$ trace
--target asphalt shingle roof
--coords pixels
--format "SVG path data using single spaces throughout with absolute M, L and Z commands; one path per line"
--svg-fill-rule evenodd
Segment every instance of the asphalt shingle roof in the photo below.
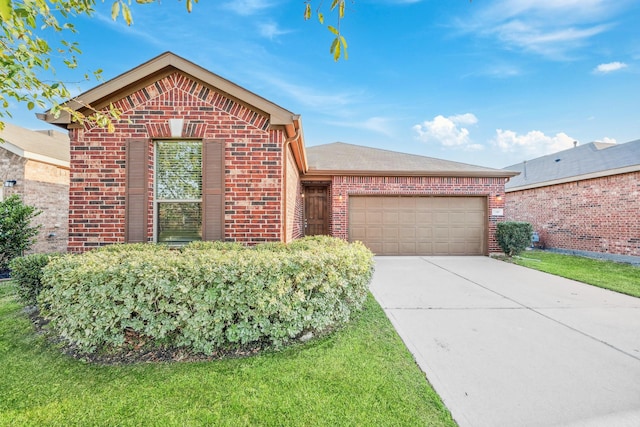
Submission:
M 537 187 L 592 177 L 609 175 L 634 170 L 640 170 L 640 139 L 622 144 L 616 144 L 593 142 L 510 166 L 503 169 L 520 172 L 519 176 L 512 177 L 505 187 L 507 191 L 511 190 Z
M 57 131 L 34 131 L 10 124 L 5 122 L 5 129 L 0 132 L 0 138 L 4 139 L 5 143 L 0 145 L 0 148 L 4 148 L 26 158 L 37 158 L 40 160 L 53 159 L 54 161 L 66 163 L 68 165 L 70 158 L 70 143 L 67 135 Z
M 311 146 L 306 148 L 309 174 L 318 174 L 322 173 L 335 174 L 340 173 L 366 175 L 406 175 L 453 176 L 482 176 L 505 177 L 514 175 L 506 171 L 428 157 L 337 142 L 323 145 Z

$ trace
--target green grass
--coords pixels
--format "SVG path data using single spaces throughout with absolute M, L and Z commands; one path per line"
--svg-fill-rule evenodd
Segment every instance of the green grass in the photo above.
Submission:
M 455 426 L 450 414 L 425 379 L 375 300 L 369 295 L 365 310 L 350 325 L 328 337 L 276 353 L 263 354 L 255 357 L 207 362 L 146 364 L 122 366 L 98 366 L 71 359 L 45 343 L 34 331 L 31 323 L 21 311 L 15 299 L 15 289 L 8 281 L 0 286 L 0 426 L 189 426 L 193 425 L 250 426 L 350 426 Z
M 557 275 L 603 288 L 633 296 L 640 297 L 640 267 L 614 262 L 540 251 L 528 251 L 513 260 L 516 264 Z

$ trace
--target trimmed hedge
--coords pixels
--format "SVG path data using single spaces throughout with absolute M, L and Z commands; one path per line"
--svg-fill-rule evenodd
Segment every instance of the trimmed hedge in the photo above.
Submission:
M 497 224 L 496 237 L 498 244 L 506 255 L 513 256 L 520 254 L 523 250 L 530 245 L 532 240 L 533 228 L 531 224 L 526 222 L 501 222 Z
M 47 285 L 40 295 L 39 302 L 42 313 L 59 335 L 85 352 L 114 351 L 147 342 L 153 345 L 187 349 L 194 352 L 209 354 L 222 349 L 227 350 L 266 344 L 277 348 L 310 332 L 316 334 L 338 327 L 349 320 L 354 310 L 360 309 L 366 297 L 373 270 L 373 254 L 360 243 L 350 244 L 338 239 L 324 237 L 301 239 L 288 245 L 272 244 L 250 248 L 231 243 L 193 243 L 178 251 L 156 245 L 123 245 L 107 247 L 79 255 L 69 255 L 53 260 L 44 270 L 43 282 Z
M 9 264 L 11 271 L 11 277 L 16 282 L 19 300 L 24 304 L 28 306 L 32 306 L 36 305 L 38 296 L 42 289 L 42 285 L 41 281 L 43 273 L 43 268 L 54 258 L 60 256 L 60 254 L 33 254 L 22 257 L 14 258 Z

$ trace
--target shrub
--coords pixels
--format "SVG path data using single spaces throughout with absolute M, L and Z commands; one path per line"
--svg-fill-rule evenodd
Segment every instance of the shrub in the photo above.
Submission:
M 15 258 L 23 255 L 25 251 L 29 249 L 34 242 L 39 230 L 40 226 L 31 226 L 31 220 L 42 212 L 33 207 L 24 204 L 19 196 L 14 194 L 0 202 L 0 271 L 7 269 L 10 261 Z
M 12 278 L 16 282 L 20 301 L 26 305 L 36 305 L 38 296 L 42 288 L 41 281 L 44 267 L 55 257 L 60 256 L 59 254 L 33 254 L 22 257 L 14 258 L 9 264 L 11 271 Z
M 139 249 L 133 257 L 125 248 L 93 251 L 75 256 L 66 256 L 55 259 L 44 270 L 43 283 L 52 285 L 41 292 L 39 302 L 42 313 L 61 336 L 84 351 L 117 350 L 132 344 L 131 339 L 210 354 L 219 349 L 235 349 L 247 346 L 267 344 L 277 348 L 309 332 L 320 333 L 340 326 L 349 320 L 354 310 L 360 309 L 366 297 L 373 269 L 373 255 L 362 244 L 320 239 L 302 239 L 283 250 L 283 245 L 265 245 L 275 250 L 269 250 L 259 245 L 255 250 L 240 245 L 228 244 L 209 249 L 204 243 L 189 245 L 182 251 L 159 250 L 148 244 L 149 250 Z
M 531 224 L 526 222 L 501 222 L 497 224 L 496 238 L 499 245 L 505 254 L 509 256 L 517 255 L 523 251 L 530 245 L 533 231 L 533 228 Z

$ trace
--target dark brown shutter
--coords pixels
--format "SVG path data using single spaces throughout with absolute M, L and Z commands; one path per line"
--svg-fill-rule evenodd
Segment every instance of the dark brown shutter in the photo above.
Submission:
M 203 241 L 224 240 L 224 175 L 225 169 L 224 160 L 224 142 L 213 140 L 203 140 L 203 147 Z
M 125 225 L 125 242 L 132 243 L 147 242 L 148 208 L 147 196 L 148 192 L 147 186 L 148 180 L 148 151 L 149 141 L 141 139 L 127 141 L 126 168 L 126 202 Z

